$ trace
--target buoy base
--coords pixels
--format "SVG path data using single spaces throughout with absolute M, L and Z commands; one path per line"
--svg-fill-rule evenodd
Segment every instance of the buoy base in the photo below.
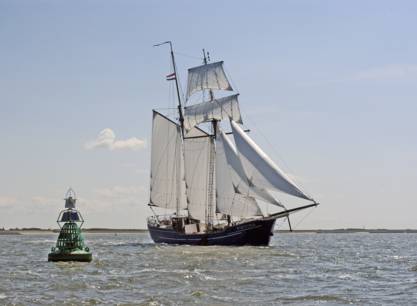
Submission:
M 68 261 L 87 262 L 91 262 L 92 260 L 92 253 L 83 251 L 75 251 L 77 252 L 65 253 L 55 253 L 53 252 L 48 254 L 48 261 L 56 262 L 61 261 Z

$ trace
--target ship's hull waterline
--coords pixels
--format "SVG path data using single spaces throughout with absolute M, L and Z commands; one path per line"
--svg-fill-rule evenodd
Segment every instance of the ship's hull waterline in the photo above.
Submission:
M 259 246 L 267 246 L 273 233 L 275 219 L 265 218 L 242 223 L 228 227 L 226 229 L 209 233 L 187 234 L 178 232 L 171 228 L 163 228 L 148 224 L 149 233 L 155 243 L 161 243 L 185 245 L 217 245 L 240 246 L 246 245 Z

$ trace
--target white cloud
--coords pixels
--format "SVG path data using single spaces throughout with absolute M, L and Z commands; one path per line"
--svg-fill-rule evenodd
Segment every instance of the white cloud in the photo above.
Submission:
M 144 187 L 138 186 L 115 186 L 113 187 L 96 189 L 94 191 L 97 196 L 104 198 L 108 198 L 112 199 L 117 198 L 123 198 L 129 196 L 135 196 L 143 194 L 145 191 Z
M 112 186 L 104 186 L 92 189 L 84 198 L 78 198 L 77 206 L 86 221 L 85 227 L 102 227 L 125 228 L 146 228 L 145 218 L 151 213 L 147 205 L 149 197 L 149 189 L 138 185 L 114 185 Z
M 0 196 L 0 207 L 7 207 L 15 205 L 17 202 L 17 198 L 10 196 Z
M 368 69 L 361 71 L 355 75 L 354 80 L 390 80 L 397 79 L 412 78 L 417 77 L 417 65 L 404 65 L 394 64 L 392 65 L 388 65 L 380 67 L 376 67 Z
M 42 206 L 54 206 L 59 201 L 56 199 L 50 198 L 43 196 L 33 196 L 31 199 L 31 203 L 37 206 L 37 207 Z
M 91 195 L 86 198 L 79 198 L 77 203 L 78 203 L 81 210 L 92 213 L 107 211 L 115 213 L 115 209 L 121 211 L 125 209 L 129 209 L 132 207 L 142 207 L 146 201 L 148 192 L 148 190 L 141 186 L 115 186 L 111 187 L 106 187 L 94 189 Z
M 130 138 L 123 140 L 117 140 L 115 134 L 113 130 L 109 128 L 104 128 L 99 134 L 95 140 L 85 144 L 85 148 L 89 150 L 99 148 L 103 148 L 111 150 L 138 150 L 142 149 L 146 147 L 146 141 L 135 137 Z

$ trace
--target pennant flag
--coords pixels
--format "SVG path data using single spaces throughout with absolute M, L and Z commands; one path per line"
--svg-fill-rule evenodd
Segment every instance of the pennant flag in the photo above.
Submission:
M 168 81 L 177 79 L 176 78 L 176 74 L 174 73 L 176 72 L 172 73 L 166 76 L 166 80 Z

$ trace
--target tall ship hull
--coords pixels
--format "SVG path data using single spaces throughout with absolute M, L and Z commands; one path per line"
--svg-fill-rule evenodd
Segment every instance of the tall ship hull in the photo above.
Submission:
M 158 45 L 170 44 L 173 73 L 167 75 L 167 80 L 175 81 L 176 97 L 178 104 L 167 113 L 163 114 L 153 109 L 152 128 L 150 186 L 150 198 L 148 204 L 153 214 L 148 220 L 148 227 L 151 238 L 157 243 L 199 245 L 269 245 L 276 219 L 287 218 L 290 226 L 289 217 L 290 213 L 319 205 L 300 188 L 252 139 L 248 134 L 250 130 L 245 128 L 239 106 L 239 93 L 227 93 L 233 90 L 223 67 L 223 61 L 209 63 L 209 55 L 203 50 L 202 65 L 188 69 L 187 91 L 183 98 L 180 89 L 172 45 L 169 41 Z M 277 193 L 281 193 L 312 202 L 312 204 L 287 209 L 279 199 Z M 273 214 L 263 207 L 274 206 L 281 210 Z
M 273 231 L 276 219 L 261 219 L 259 220 L 254 220 L 235 225 L 230 226 L 225 229 L 216 230 L 208 233 L 187 234 L 179 232 L 171 228 L 167 228 L 159 227 L 154 225 L 148 224 L 148 228 L 150 235 L 154 242 L 159 243 L 187 245 L 203 245 L 207 246 L 212 245 L 239 246 L 249 245 L 254 246 L 265 246 L 269 245 L 270 239 L 273 235 Z

